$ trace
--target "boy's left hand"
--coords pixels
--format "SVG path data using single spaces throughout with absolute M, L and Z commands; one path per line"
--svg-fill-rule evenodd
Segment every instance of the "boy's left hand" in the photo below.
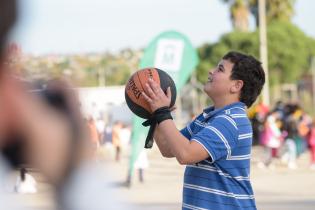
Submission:
M 167 93 L 165 94 L 163 90 L 161 88 L 154 80 L 150 79 L 149 79 L 148 83 L 146 83 L 145 89 L 146 91 L 142 93 L 143 96 L 148 103 L 151 109 L 152 113 L 158 109 L 165 106 L 169 107 L 171 102 L 171 94 L 170 87 L 167 88 Z

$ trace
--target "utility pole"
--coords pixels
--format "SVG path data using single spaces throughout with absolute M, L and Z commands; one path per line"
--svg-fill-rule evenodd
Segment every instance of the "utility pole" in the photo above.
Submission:
M 270 106 L 269 86 L 269 82 L 268 63 L 268 55 L 267 42 L 266 23 L 266 1 L 264 0 L 258 0 L 259 14 L 259 27 L 260 47 L 260 59 L 262 63 L 262 66 L 265 72 L 265 83 L 262 94 L 263 103 L 268 106 Z

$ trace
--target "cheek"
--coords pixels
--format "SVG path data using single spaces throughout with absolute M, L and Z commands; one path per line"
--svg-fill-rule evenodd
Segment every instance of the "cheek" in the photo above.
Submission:
M 228 79 L 224 77 L 217 77 L 215 82 L 214 83 L 215 89 L 216 89 L 221 92 L 225 92 L 229 90 L 229 88 L 230 84 Z

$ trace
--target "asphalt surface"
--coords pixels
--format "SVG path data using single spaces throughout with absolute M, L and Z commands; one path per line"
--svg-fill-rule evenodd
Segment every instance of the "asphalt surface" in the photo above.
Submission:
M 166 159 L 161 156 L 156 148 L 147 151 L 149 159 L 150 165 L 145 171 L 143 184 L 139 180 L 138 174 L 135 171 L 131 186 L 127 187 L 125 183 L 128 167 L 128 149 L 124 149 L 121 162 L 114 162 L 114 151 L 110 148 L 104 148 L 100 153 L 100 164 L 106 165 L 113 175 L 111 181 L 113 187 L 119 196 L 124 198 L 122 202 L 126 203 L 126 209 L 147 210 L 172 210 L 181 209 L 181 200 L 182 186 L 184 166 L 180 166 L 174 159 Z M 253 151 L 252 168 L 251 177 L 257 204 L 259 210 L 315 210 L 315 170 L 309 169 L 309 153 L 303 154 L 298 160 L 298 169 L 293 170 L 288 168 L 278 160 L 275 162 L 274 167 L 268 168 L 261 168 L 257 166 L 261 155 L 261 148 L 255 147 Z M 12 197 L 17 200 L 23 200 L 26 209 L 43 210 L 51 210 L 55 208 L 51 187 L 46 183 L 44 178 L 37 173 L 33 173 L 39 184 L 38 193 L 25 195 L 11 193 Z M 14 178 L 16 174 L 12 174 L 12 183 Z

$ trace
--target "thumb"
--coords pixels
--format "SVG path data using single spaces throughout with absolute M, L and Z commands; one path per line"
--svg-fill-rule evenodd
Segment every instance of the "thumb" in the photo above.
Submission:
M 171 91 L 169 86 L 167 89 L 167 93 L 166 94 L 167 98 L 169 98 L 170 100 L 171 96 Z

